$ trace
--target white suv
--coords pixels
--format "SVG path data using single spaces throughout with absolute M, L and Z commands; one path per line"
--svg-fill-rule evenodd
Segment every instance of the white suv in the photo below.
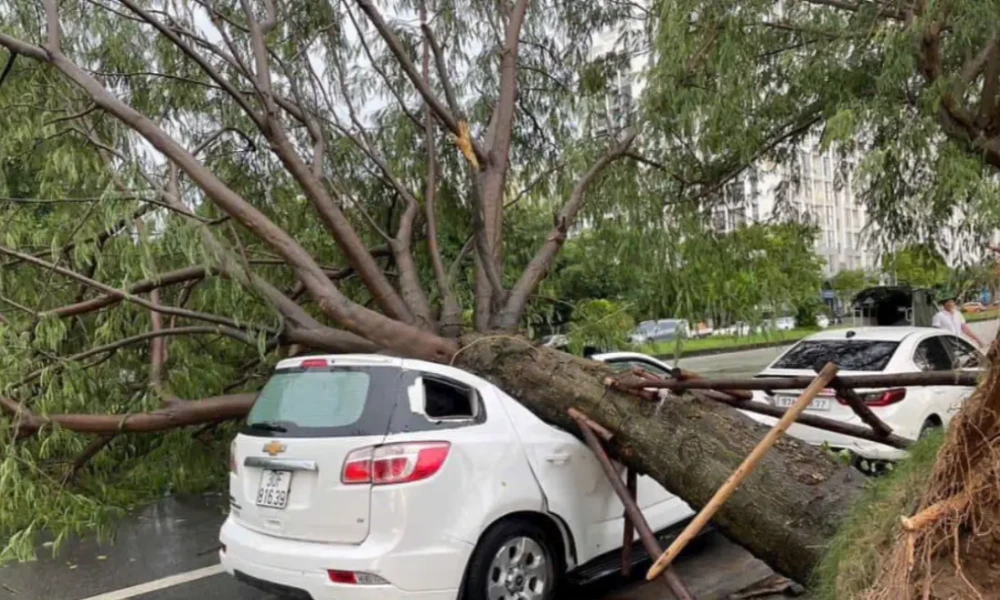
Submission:
M 293 598 L 311 599 L 548 600 L 565 572 L 586 581 L 618 570 L 619 558 L 611 554 L 622 546 L 623 508 L 590 450 L 570 434 L 548 425 L 495 386 L 465 371 L 431 363 L 372 355 L 341 355 L 290 359 L 280 363 L 247 417 L 247 427 L 234 439 L 230 461 L 230 514 L 221 531 L 221 563 L 229 574 L 256 587 Z M 638 501 L 652 527 L 659 531 L 675 528 L 694 514 L 687 505 L 646 476 L 638 478 Z

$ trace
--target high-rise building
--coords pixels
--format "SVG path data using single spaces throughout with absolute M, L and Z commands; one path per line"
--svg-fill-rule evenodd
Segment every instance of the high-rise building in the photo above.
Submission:
M 854 194 L 852 166 L 831 150 L 823 150 L 814 138 L 801 144 L 796 161 L 780 166 L 763 159 L 725 185 L 710 203 L 710 224 L 719 231 L 731 231 L 749 222 L 766 222 L 792 218 L 809 218 L 817 225 L 819 231 L 815 250 L 826 261 L 825 274 L 829 277 L 844 269 L 875 270 L 877 266 L 877 254 L 866 242 L 864 232 L 867 221 L 865 207 Z M 643 37 L 640 25 L 633 25 L 635 31 L 613 30 L 595 38 L 591 52 L 593 60 L 605 60 L 617 66 L 609 80 L 602 110 L 592 113 L 590 127 L 595 136 L 625 127 L 645 84 L 645 72 L 649 54 L 642 51 Z
M 865 207 L 854 194 L 851 165 L 831 150 L 823 151 L 813 139 L 801 144 L 796 162 L 779 166 L 765 160 L 760 161 L 740 176 L 723 187 L 722 198 L 716 198 L 711 208 L 711 223 L 717 230 L 730 231 L 747 222 L 764 222 L 795 218 L 810 219 L 819 229 L 815 251 L 826 261 L 825 274 L 829 276 L 846 269 L 877 269 L 876 253 L 866 242 L 864 232 L 867 220 Z

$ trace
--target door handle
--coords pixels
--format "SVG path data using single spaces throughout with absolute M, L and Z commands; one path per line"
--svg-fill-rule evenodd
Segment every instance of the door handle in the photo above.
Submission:
M 570 459 L 570 454 L 562 452 L 558 452 L 548 455 L 546 458 L 547 462 L 552 464 L 561 465 L 567 463 Z

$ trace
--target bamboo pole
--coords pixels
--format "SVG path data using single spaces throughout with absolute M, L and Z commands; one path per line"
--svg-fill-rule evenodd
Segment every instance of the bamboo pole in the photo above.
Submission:
M 837 374 L 839 368 L 833 363 L 829 363 L 820 372 L 787 412 L 754 449 L 705 506 L 670 546 L 656 561 L 647 573 L 647 580 L 655 579 L 668 568 L 676 557 L 686 546 L 709 522 L 719 509 L 734 493 L 747 476 L 751 474 L 782 435 L 820 392 L 824 389 Z
M 619 497 L 625 509 L 627 517 L 631 520 L 643 544 L 650 556 L 655 556 L 661 554 L 661 548 L 638 505 L 629 494 L 627 489 L 598 438 L 585 419 L 580 418 L 582 414 L 577 411 L 574 417 L 587 444 L 593 452 L 614 490 Z M 664 569 L 664 580 L 671 591 L 679 600 L 694 600 L 683 584 L 672 569 Z

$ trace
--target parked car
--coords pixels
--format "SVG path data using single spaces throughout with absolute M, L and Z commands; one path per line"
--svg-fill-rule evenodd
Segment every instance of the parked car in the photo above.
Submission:
M 760 333 L 764 328 L 760 325 L 754 326 L 744 321 L 737 321 L 725 327 L 717 328 L 714 330 L 713 334 L 719 336 L 726 336 L 739 337 L 748 336 L 752 333 Z
M 714 334 L 714 328 L 706 322 L 698 322 L 694 327 L 691 333 L 692 336 L 698 338 L 705 338 L 710 336 Z
M 220 532 L 220 559 L 225 571 L 242 581 L 272 593 L 315 600 L 402 599 L 440 600 L 551 599 L 558 580 L 566 573 L 584 581 L 619 570 L 623 525 L 622 506 L 592 452 L 574 436 L 545 423 L 496 386 L 459 368 L 377 355 L 340 355 L 290 359 L 280 362 L 249 413 L 246 427 L 235 437 L 230 454 L 230 513 Z M 690 507 L 646 476 L 638 477 L 638 501 L 652 529 L 680 528 L 694 514 Z M 630 355 L 602 355 L 612 366 L 640 358 Z
M 774 328 L 779 331 L 789 331 L 794 329 L 796 325 L 796 321 L 795 317 L 791 316 L 784 316 L 786 317 L 781 317 L 775 320 L 773 324 Z
M 596 354 L 590 357 L 593 360 L 606 363 L 615 371 L 620 372 L 637 367 L 653 374 L 666 377 L 670 376 L 673 369 L 671 365 L 653 357 L 642 353 L 628 352 L 610 352 L 608 353 Z
M 691 329 L 687 321 L 679 319 L 662 319 L 654 321 L 644 321 L 629 335 L 629 342 L 638 345 L 650 343 L 675 341 L 678 337 L 683 338 L 689 337 Z
M 564 334 L 555 334 L 543 337 L 541 341 L 543 346 L 554 348 L 562 348 L 569 345 L 569 337 Z
M 981 370 L 986 363 L 984 354 L 965 339 L 938 329 L 892 326 L 823 331 L 808 337 L 791 347 L 757 376 L 763 378 L 775 378 L 816 375 L 814 368 L 831 361 L 840 365 L 840 375 L 879 374 L 950 370 Z M 974 388 L 951 386 L 857 389 L 871 409 L 900 436 L 915 440 L 931 429 L 947 426 L 964 401 L 971 395 Z M 787 433 L 815 445 L 827 445 L 836 450 L 848 450 L 860 457 L 871 460 L 895 460 L 905 457 L 905 452 L 888 446 L 794 423 Z M 849 406 L 836 398 L 833 390 L 824 390 L 806 410 L 827 418 L 864 426 Z M 777 390 L 773 393 L 757 392 L 754 400 L 780 407 L 791 407 L 801 390 Z M 772 426 L 777 420 L 771 417 L 744 412 L 756 420 Z

